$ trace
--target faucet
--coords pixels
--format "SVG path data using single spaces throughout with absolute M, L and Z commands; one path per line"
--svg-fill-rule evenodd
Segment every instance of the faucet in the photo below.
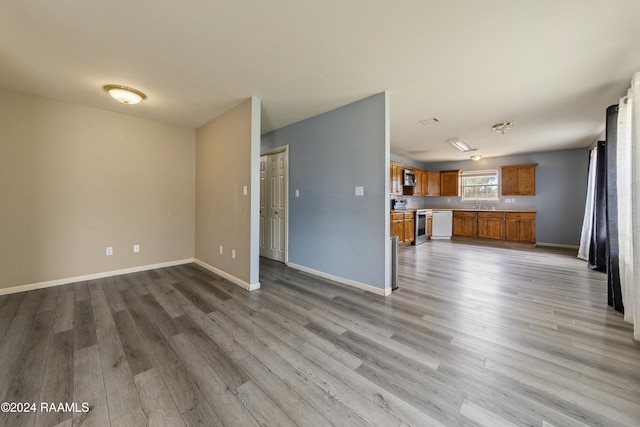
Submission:
M 480 203 L 478 199 L 476 199 L 474 203 L 474 206 L 476 210 L 479 210 L 480 206 Z

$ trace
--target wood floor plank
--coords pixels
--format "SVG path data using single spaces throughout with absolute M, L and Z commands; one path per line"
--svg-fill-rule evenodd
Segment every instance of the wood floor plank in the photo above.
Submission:
M 90 296 L 94 318 L 96 328 L 108 328 L 115 325 L 109 304 L 103 288 L 101 282 L 92 282 L 89 287 Z
M 230 389 L 236 389 L 250 379 L 247 374 L 229 357 L 221 350 L 219 346 L 208 337 L 200 327 L 187 316 L 182 316 L 179 318 L 175 319 L 179 329 L 190 341 L 203 357 L 216 371 Z
M 257 359 L 252 356 L 250 356 L 238 362 L 241 366 L 249 375 L 252 379 L 281 409 L 292 420 L 298 425 L 317 426 L 324 426 L 329 425 L 329 421 L 298 394 L 277 377 L 264 365 Z
M 151 369 L 144 372 L 137 374 L 134 379 L 147 420 L 148 425 L 185 426 L 184 421 L 173 401 L 170 394 L 163 381 L 162 377 L 156 369 Z
M 79 405 L 86 403 L 89 407 L 89 412 L 79 411 L 73 414 L 73 425 L 92 426 L 98 427 L 108 425 L 109 421 L 108 407 L 100 356 L 98 344 L 81 348 L 74 351 L 74 389 L 73 402 Z
M 74 358 L 74 335 L 72 330 L 65 330 L 67 331 L 56 333 L 51 333 L 49 341 L 49 349 L 47 355 L 43 378 L 38 402 L 73 402 Z M 35 424 L 39 426 L 52 426 L 60 423 L 66 420 L 71 420 L 72 416 L 70 413 L 51 411 L 38 411 Z
M 111 423 L 134 412 L 142 407 L 126 356 L 117 330 L 115 325 L 97 329 L 98 345 L 100 353 L 102 365 L 102 369 L 109 411 L 109 416 Z
M 222 379 L 210 365 L 205 360 L 197 350 L 191 343 L 187 337 L 182 334 L 178 334 L 171 338 L 175 350 L 179 355 L 187 370 L 189 371 L 208 402 L 215 411 L 222 422 L 227 425 L 259 426 L 258 422 L 246 410 L 235 395 L 231 392 Z
M 134 376 L 147 370 L 152 369 L 153 365 L 151 361 L 151 357 L 143 339 L 138 330 L 129 312 L 125 310 L 115 314 L 114 319 L 123 347 L 131 371 Z
M 80 299 L 76 298 L 74 306 L 74 339 L 76 351 L 77 350 L 97 344 L 96 328 L 92 305 L 89 297 Z M 87 295 L 88 293 L 88 286 L 87 288 Z
M 74 303 L 75 299 L 73 291 L 66 291 L 64 292 L 59 292 L 57 299 L 53 329 L 55 333 L 58 333 L 73 329 L 74 313 Z
M 288 426 L 292 427 L 296 425 L 256 384 L 249 380 L 236 388 L 236 393 L 240 401 L 248 410 L 257 421 L 262 425 L 271 425 L 284 427 Z
M 3 400 L 9 402 L 29 402 L 31 396 L 38 395 L 42 386 L 42 379 L 48 351 L 52 323 L 54 311 L 37 312 L 25 344 L 23 348 L 11 382 L 3 384 L 8 386 Z M 0 425 L 25 426 L 34 424 L 38 411 L 12 413 L 4 412 L 0 413 Z

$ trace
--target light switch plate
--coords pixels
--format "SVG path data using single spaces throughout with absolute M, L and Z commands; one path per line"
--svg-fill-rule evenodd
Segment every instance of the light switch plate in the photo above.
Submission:
M 364 187 L 362 186 L 356 186 L 355 189 L 355 196 L 360 196 L 358 197 L 364 196 Z

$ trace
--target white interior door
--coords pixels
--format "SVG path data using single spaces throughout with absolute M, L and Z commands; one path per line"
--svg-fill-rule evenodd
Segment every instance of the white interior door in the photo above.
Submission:
M 260 250 L 260 256 L 268 257 L 266 243 L 268 239 L 266 234 L 267 230 L 266 224 L 267 206 L 267 168 L 268 156 L 261 156 L 260 161 L 260 236 L 259 240 Z
M 287 157 L 286 152 L 280 152 L 261 157 L 261 194 L 260 223 L 261 227 L 260 254 L 270 259 L 285 262 L 286 238 L 286 202 L 287 180 Z

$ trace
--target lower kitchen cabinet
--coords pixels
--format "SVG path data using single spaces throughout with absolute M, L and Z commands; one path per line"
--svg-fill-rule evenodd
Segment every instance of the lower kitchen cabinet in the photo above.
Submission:
M 400 212 L 392 212 L 391 214 L 390 229 L 390 233 L 393 237 L 393 235 L 398 236 L 398 244 L 402 243 L 404 240 L 404 213 Z
M 404 244 L 410 245 L 415 239 L 415 225 L 414 212 L 405 212 L 404 215 Z
M 477 233 L 479 238 L 498 240 L 505 240 L 505 213 L 491 212 L 477 212 L 478 217 L 477 221 L 478 227 Z
M 458 237 L 531 244 L 536 244 L 536 212 L 506 212 L 484 211 L 453 211 L 453 236 Z
M 527 243 L 536 243 L 536 213 L 505 213 L 505 240 L 509 241 Z
M 410 245 L 415 239 L 415 214 L 412 210 L 411 212 L 391 212 L 390 234 L 398 236 L 398 241 L 399 245 Z
M 477 213 L 470 211 L 453 211 L 453 228 L 452 233 L 454 237 L 466 237 L 477 238 Z

